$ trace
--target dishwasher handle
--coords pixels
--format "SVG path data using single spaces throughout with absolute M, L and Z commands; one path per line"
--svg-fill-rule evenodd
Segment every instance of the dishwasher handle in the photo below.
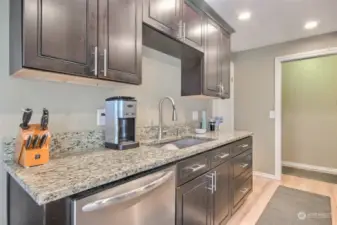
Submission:
M 169 171 L 169 172 L 164 173 L 164 175 L 152 182 L 143 186 L 127 192 L 110 197 L 89 203 L 82 207 L 82 211 L 85 212 L 90 212 L 94 211 L 113 205 L 128 201 L 146 194 L 149 192 L 154 190 L 159 187 L 165 183 L 171 178 L 174 173 L 173 171 Z

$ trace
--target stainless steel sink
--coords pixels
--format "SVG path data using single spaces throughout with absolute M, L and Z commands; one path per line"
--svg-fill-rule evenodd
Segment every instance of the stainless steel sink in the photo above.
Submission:
M 185 137 L 180 139 L 167 141 L 163 141 L 159 143 L 155 143 L 149 144 L 151 146 L 173 150 L 182 149 L 193 146 L 208 142 L 213 141 L 214 141 L 214 139 L 208 138 L 203 138 L 189 137 Z

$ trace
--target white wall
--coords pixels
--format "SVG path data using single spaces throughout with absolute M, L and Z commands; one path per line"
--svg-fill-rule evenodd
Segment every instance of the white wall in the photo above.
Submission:
M 302 52 L 328 48 L 337 46 L 337 32 L 331 33 L 312 37 L 275 45 L 265 47 L 242 52 L 235 53 L 233 61 L 235 65 L 235 128 L 247 130 L 254 132 L 254 151 L 253 155 L 254 161 L 254 170 L 270 174 L 275 174 L 275 121 L 269 118 L 269 111 L 274 109 L 274 63 L 275 57 L 284 56 Z

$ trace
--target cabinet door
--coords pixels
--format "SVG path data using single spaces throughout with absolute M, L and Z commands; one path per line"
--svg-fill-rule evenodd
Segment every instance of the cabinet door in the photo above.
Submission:
M 216 182 L 216 189 L 214 193 L 214 202 L 213 200 L 214 208 L 213 212 L 214 220 L 214 224 L 217 225 L 224 225 L 229 220 L 231 213 L 230 209 L 231 205 L 230 196 L 230 162 L 226 162 L 214 169 L 216 178 L 215 180 Z
M 221 41 L 221 32 L 220 28 L 216 23 L 209 19 L 206 19 L 204 30 L 205 30 L 205 47 L 204 58 L 205 56 L 204 71 L 203 94 L 209 96 L 219 97 L 220 72 L 219 55 L 219 45 Z
M 141 84 L 141 61 L 142 39 L 142 5 L 141 1 L 135 0 L 101 0 L 99 6 L 99 50 L 100 54 L 99 61 L 100 67 L 99 78 L 134 84 Z
M 97 1 L 83 0 L 24 0 L 23 35 L 23 49 L 24 53 L 23 66 L 25 67 L 63 73 L 79 75 L 87 75 L 94 76 L 95 59 L 94 55 L 97 44 Z
M 205 174 L 189 182 L 182 186 L 177 188 L 177 211 L 176 213 L 177 217 L 177 221 L 176 225 L 211 225 L 210 203 L 212 195 L 211 191 L 209 190 L 210 186 L 209 178 Z
M 181 36 L 181 29 L 182 5 L 182 0 L 144 0 L 143 21 L 152 27 L 172 37 L 177 38 Z
M 221 76 L 221 97 L 224 98 L 230 98 L 230 52 L 231 54 L 230 47 L 230 36 L 226 33 L 223 31 L 221 34 L 221 42 L 219 51 L 221 56 L 220 58 L 221 72 L 220 70 Z
M 198 9 L 190 3 L 185 2 L 184 4 L 183 11 L 183 32 L 184 42 L 192 47 L 196 48 L 198 50 L 203 52 L 204 51 L 203 47 L 204 43 L 203 30 L 203 22 L 204 14 Z

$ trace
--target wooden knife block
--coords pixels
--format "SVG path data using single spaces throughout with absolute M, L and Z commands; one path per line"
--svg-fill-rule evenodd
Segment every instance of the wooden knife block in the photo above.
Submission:
M 48 163 L 49 159 L 49 149 L 50 145 L 51 137 L 49 130 L 42 130 L 40 124 L 33 124 L 26 130 L 20 129 L 19 133 L 16 139 L 15 154 L 15 161 L 22 166 L 27 168 L 35 166 L 42 165 Z M 46 133 L 48 136 L 43 146 L 39 146 L 34 149 L 26 149 L 26 144 L 30 135 L 32 138 L 31 142 L 33 142 L 33 138 L 37 135 L 42 138 Z

